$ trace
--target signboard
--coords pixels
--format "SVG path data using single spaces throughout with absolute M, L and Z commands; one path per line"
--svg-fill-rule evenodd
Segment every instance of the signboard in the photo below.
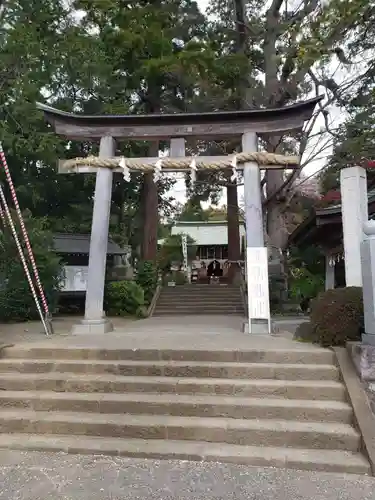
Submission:
M 257 247 L 253 248 L 247 248 L 246 259 L 247 284 L 248 290 L 248 302 L 249 322 L 251 319 L 258 320 L 264 320 L 268 321 L 270 327 L 269 285 L 268 274 L 268 251 L 266 247 Z
M 88 266 L 64 266 L 64 279 L 62 285 L 62 292 L 86 292 L 87 286 Z

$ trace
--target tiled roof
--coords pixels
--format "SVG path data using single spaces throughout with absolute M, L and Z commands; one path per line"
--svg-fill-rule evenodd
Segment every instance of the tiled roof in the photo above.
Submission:
M 79 234 L 71 233 L 73 234 L 63 233 L 54 233 L 54 248 L 57 253 L 66 254 L 68 253 L 73 254 L 88 254 L 90 245 L 90 234 Z M 123 249 L 110 238 L 108 240 L 107 255 L 122 255 L 126 253 L 126 249 Z

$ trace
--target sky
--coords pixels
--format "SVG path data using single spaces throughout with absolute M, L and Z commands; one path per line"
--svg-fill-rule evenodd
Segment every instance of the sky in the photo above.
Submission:
M 209 0 L 197 0 L 197 2 L 201 10 L 204 11 L 207 7 L 209 3 Z

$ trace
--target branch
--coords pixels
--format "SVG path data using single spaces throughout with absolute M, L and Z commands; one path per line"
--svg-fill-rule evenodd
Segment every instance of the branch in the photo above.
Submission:
M 290 186 L 290 188 L 286 194 L 287 196 L 290 191 L 293 182 L 297 179 L 301 172 L 308 162 L 305 162 L 298 168 L 288 175 L 284 182 L 264 201 L 264 206 L 266 206 L 270 203 L 288 186 Z M 310 119 L 309 125 L 300 143 L 299 151 L 299 155 L 302 156 L 306 149 L 307 143 L 309 138 L 309 134 L 314 126 L 318 117 L 332 101 L 332 97 L 319 107 L 319 111 L 315 114 L 311 120 Z M 322 151 L 320 149 L 319 153 Z M 311 158 L 308 159 L 311 161 Z
M 277 16 L 278 15 L 284 0 L 273 0 L 271 5 L 269 9 L 268 10 L 267 15 L 273 16 Z
M 284 81 L 284 87 L 282 90 L 277 104 L 280 106 L 284 105 L 288 99 L 296 98 L 296 91 L 298 87 L 303 81 L 306 75 L 316 62 L 316 58 L 311 58 L 302 62 L 302 66 L 293 74 L 291 74 L 289 82 Z M 337 23 L 332 30 L 332 32 L 326 37 L 324 45 L 320 50 L 321 54 L 323 52 L 327 53 L 332 52 L 330 46 L 334 45 L 336 41 L 343 39 L 345 35 L 349 30 L 353 30 L 353 24 L 348 25 L 348 20 L 343 17 L 342 19 L 339 18 Z M 310 4 L 313 5 L 314 1 Z
M 326 109 L 328 105 L 332 103 L 334 99 L 339 100 L 338 91 L 339 87 L 336 83 L 337 87 L 334 92 L 330 89 L 333 95 L 324 105 L 321 101 L 318 104 L 321 114 L 323 115 L 326 131 L 330 134 L 337 139 L 338 137 L 330 128 L 329 124 L 328 119 L 329 114 Z M 319 95 L 319 86 L 328 87 L 324 84 L 331 79 L 327 80 L 323 82 L 318 79 L 311 69 L 307 72 L 315 84 L 316 90 L 316 94 Z
M 296 25 L 300 25 L 306 17 L 312 13 L 316 9 L 319 4 L 319 0 L 304 0 L 304 7 L 300 10 L 296 12 L 294 16 L 290 20 L 289 25 L 289 29 Z M 281 82 L 286 83 L 288 79 L 294 70 L 295 66 L 294 61 L 297 56 L 298 50 L 297 46 L 293 46 L 291 50 L 287 55 L 283 66 L 281 72 Z

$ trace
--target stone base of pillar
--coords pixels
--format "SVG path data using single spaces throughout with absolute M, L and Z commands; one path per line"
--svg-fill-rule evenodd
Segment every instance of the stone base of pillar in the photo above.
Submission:
M 113 331 L 114 329 L 112 323 L 108 319 L 104 318 L 99 320 L 83 320 L 79 323 L 72 326 L 72 335 L 77 335 L 98 334 L 105 334 Z
M 244 321 L 242 327 L 242 332 L 247 334 L 256 335 L 268 335 L 272 332 L 269 331 L 268 321 L 266 320 L 256 320 L 252 319 L 251 322 L 251 331 L 250 333 L 249 325 L 249 321 L 247 320 Z
M 347 348 L 355 366 L 358 373 L 362 380 L 368 382 L 375 381 L 375 345 L 366 344 L 357 342 L 347 342 Z M 375 337 L 372 335 L 367 335 L 364 337 Z M 368 339 L 363 339 L 364 342 Z
M 362 334 L 362 341 L 363 345 L 368 346 L 373 346 L 375 350 L 375 334 Z M 375 362 L 375 357 L 374 360 Z

